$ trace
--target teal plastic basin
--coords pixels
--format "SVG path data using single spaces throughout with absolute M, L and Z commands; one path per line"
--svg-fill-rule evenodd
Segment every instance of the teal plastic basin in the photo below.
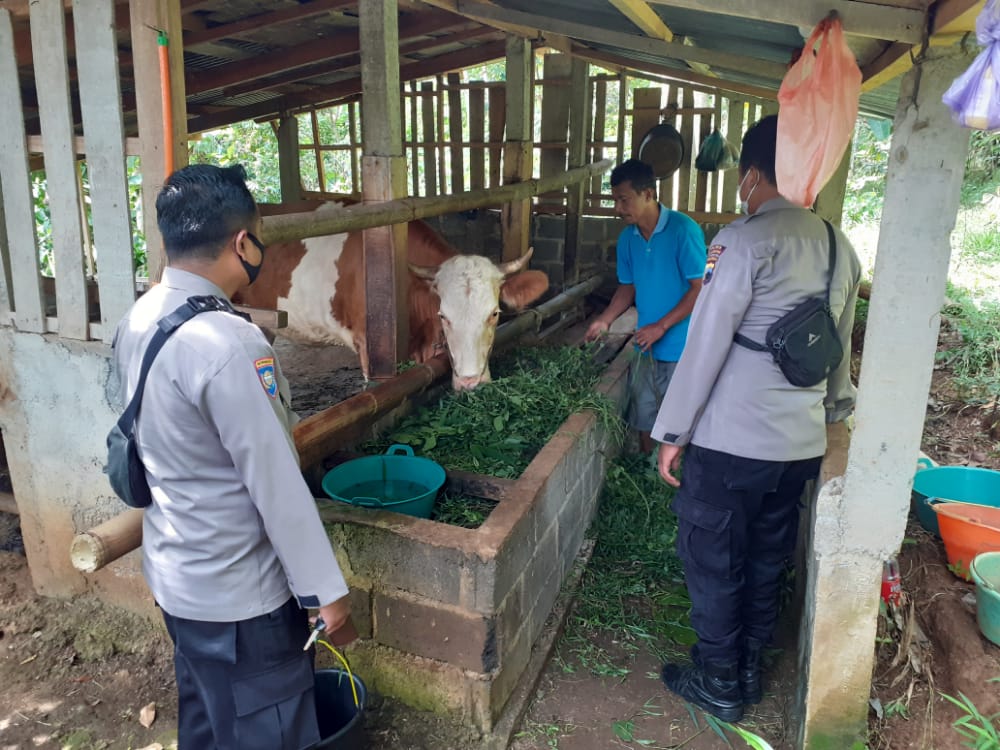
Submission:
M 362 507 L 382 509 L 423 518 L 429 518 L 438 492 L 445 482 L 446 474 L 441 465 L 429 459 L 414 456 L 411 446 L 396 444 L 391 446 L 384 455 L 371 456 L 350 460 L 328 471 L 321 481 L 322 490 L 334 500 Z
M 919 469 L 914 476 L 912 496 L 912 504 L 921 525 L 936 536 L 940 536 L 937 517 L 930 506 L 935 502 L 963 502 L 1000 508 L 1000 472 L 977 467 L 946 466 Z
M 970 571 L 976 586 L 977 610 L 977 622 L 985 637 L 1000 647 L 1000 552 L 984 552 L 976 556 L 970 566 Z

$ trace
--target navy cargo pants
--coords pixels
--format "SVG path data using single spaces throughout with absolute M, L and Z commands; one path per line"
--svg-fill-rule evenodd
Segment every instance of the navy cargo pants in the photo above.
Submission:
M 806 482 L 817 477 L 822 457 L 788 462 L 754 460 L 707 449 L 691 444 L 684 456 L 682 484 L 672 506 L 678 518 L 677 550 L 682 561 L 691 602 L 691 621 L 699 639 L 697 647 L 698 658 L 721 665 L 735 664 L 739 660 L 743 639 L 751 637 L 766 644 L 772 635 L 778 614 L 780 578 L 786 562 L 794 551 L 798 527 L 799 503 Z
M 303 647 L 309 635 L 307 615 L 292 596 L 284 605 L 264 615 L 232 623 L 199 621 L 175 617 L 161 610 L 175 648 L 174 656 L 179 705 L 178 750 L 304 750 L 320 740 L 314 697 L 313 649 L 304 653 Z

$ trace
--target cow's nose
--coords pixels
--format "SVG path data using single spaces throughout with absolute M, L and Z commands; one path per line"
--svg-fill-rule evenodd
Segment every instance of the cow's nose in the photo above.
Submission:
M 458 391 L 465 390 L 472 390 L 482 382 L 482 378 L 479 376 L 453 376 L 453 388 Z

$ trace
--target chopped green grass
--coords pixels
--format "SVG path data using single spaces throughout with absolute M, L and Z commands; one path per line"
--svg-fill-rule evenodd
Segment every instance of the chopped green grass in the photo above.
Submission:
M 445 490 L 438 498 L 432 511 L 431 519 L 439 522 L 470 529 L 478 529 L 497 505 L 497 501 L 477 497 Z

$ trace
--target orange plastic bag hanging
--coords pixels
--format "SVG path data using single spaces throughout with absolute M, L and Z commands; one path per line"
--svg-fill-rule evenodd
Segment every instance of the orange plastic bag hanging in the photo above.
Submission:
M 807 207 L 813 204 L 818 193 L 837 169 L 852 135 L 858 110 L 862 76 L 853 54 L 845 43 L 840 20 L 832 15 L 818 24 L 807 41 L 800 57 L 787 72 L 778 93 L 780 107 L 777 134 L 776 173 L 778 191 L 788 200 Z

